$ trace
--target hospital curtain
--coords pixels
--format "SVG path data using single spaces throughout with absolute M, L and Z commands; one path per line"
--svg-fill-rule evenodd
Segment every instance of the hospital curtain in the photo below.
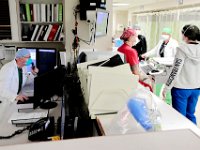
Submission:
M 182 40 L 181 38 L 182 38 L 181 30 L 184 25 L 188 24 L 192 24 L 197 25 L 200 29 L 200 7 L 197 7 L 193 8 L 188 8 L 172 10 L 155 12 L 148 13 L 134 14 L 133 15 L 135 19 L 136 17 L 135 22 L 132 23 L 134 24 L 136 23 L 140 25 L 142 30 L 142 34 L 146 36 L 148 46 L 148 50 L 149 50 L 155 46 L 159 40 L 161 32 L 164 27 L 170 27 L 172 30 L 172 37 L 178 41 L 179 42 L 183 41 Z

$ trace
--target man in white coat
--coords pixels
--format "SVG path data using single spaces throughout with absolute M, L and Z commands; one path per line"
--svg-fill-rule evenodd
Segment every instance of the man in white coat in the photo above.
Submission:
M 158 43 L 153 49 L 142 55 L 140 56 L 144 58 L 151 57 L 174 57 L 176 53 L 176 49 L 178 45 L 178 42 L 174 39 L 171 37 L 171 29 L 169 28 L 163 28 L 162 32 L 161 39 Z
M 15 59 L 8 63 L 3 66 L 0 71 L 0 100 L 3 101 L 9 101 L 13 102 L 15 100 L 19 101 L 17 100 L 23 101 L 28 99 L 28 97 L 22 94 L 21 91 L 21 90 L 26 83 L 28 79 L 33 79 L 36 74 L 38 73 L 38 69 L 35 67 L 33 67 L 31 73 L 28 73 L 26 67 L 27 66 L 32 64 L 32 61 L 30 53 L 27 49 L 22 49 L 16 52 L 16 54 Z

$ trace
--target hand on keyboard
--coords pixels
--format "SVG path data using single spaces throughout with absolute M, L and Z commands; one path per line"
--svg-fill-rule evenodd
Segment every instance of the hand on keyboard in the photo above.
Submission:
M 14 99 L 18 101 L 22 101 L 22 102 L 29 99 L 28 98 L 28 97 L 24 95 L 18 95 L 18 96 Z

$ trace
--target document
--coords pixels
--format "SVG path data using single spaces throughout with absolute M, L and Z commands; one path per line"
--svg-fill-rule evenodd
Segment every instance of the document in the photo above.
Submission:
M 10 116 L 9 122 L 13 124 L 20 124 L 33 123 L 37 121 L 42 118 L 47 117 L 48 111 L 49 110 L 45 110 L 41 112 L 36 112 L 22 113 L 14 112 L 11 117 Z

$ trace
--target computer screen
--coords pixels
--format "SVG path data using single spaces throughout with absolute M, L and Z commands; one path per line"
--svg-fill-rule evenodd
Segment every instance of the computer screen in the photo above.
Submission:
M 96 18 L 95 33 L 95 37 L 104 36 L 107 34 L 108 22 L 109 16 L 109 12 L 105 10 L 101 9 L 97 9 L 96 14 Z
M 37 66 L 36 56 L 37 50 L 36 48 L 27 48 L 25 49 L 29 50 L 31 57 L 32 60 L 35 66 Z M 27 67 L 27 71 L 30 72 L 31 72 L 31 65 L 27 66 L 25 67 Z M 19 47 L 18 46 L 17 51 L 22 49 L 24 48 Z
M 30 51 L 31 57 L 32 60 L 34 64 L 39 70 L 38 75 L 41 75 L 54 69 L 55 67 L 60 65 L 61 64 L 60 55 L 58 51 L 56 49 L 52 48 L 33 48 L 21 47 L 17 47 L 17 51 L 22 49 L 24 48 Z M 27 66 L 27 71 L 30 72 L 31 72 L 31 65 Z
M 51 108 L 52 102 L 51 104 L 51 99 L 53 95 L 62 96 L 63 94 L 63 85 L 66 72 L 64 66 L 60 66 L 48 72 L 34 78 L 34 96 L 36 101 L 35 102 L 36 104 L 34 105 L 37 105 L 43 108 Z
M 54 69 L 57 65 L 57 53 L 56 49 L 39 48 L 37 54 L 37 67 L 39 70 L 38 76 L 39 75 L 41 75 Z

